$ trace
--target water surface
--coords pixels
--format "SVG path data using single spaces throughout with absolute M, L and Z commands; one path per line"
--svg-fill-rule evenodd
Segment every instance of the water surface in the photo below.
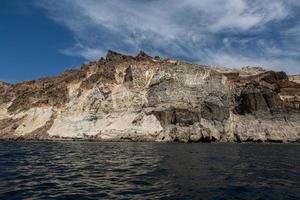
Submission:
M 126 143 L 69 142 L 43 142 L 21 141 L 0 141 L 0 199 L 118 199 L 300 199 L 300 144 L 192 144 Z

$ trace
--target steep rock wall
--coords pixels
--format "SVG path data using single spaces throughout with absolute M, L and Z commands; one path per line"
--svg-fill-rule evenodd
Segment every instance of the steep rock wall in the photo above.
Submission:
M 189 142 L 209 142 L 213 141 L 226 142 L 294 142 L 300 140 L 300 85 L 295 77 L 289 77 L 283 72 L 266 71 L 261 68 L 246 67 L 239 70 L 235 69 L 216 68 L 167 59 L 154 59 L 142 52 L 135 57 L 122 55 L 115 52 L 109 51 L 106 58 L 83 65 L 80 70 L 69 70 L 56 77 L 23 82 L 13 85 L 0 82 L 0 138 L 7 139 L 83 139 L 107 141 L 153 141 L 168 142 L 172 141 Z

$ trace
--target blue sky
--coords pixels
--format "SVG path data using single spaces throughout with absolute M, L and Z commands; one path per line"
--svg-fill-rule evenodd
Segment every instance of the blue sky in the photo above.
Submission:
M 0 0 L 0 80 L 14 82 L 59 74 L 65 69 L 78 67 L 82 63 L 105 56 L 106 51 L 110 49 L 127 54 L 135 54 L 141 49 L 152 55 L 182 59 L 193 62 L 221 66 L 234 67 L 249 66 L 262 66 L 269 69 L 278 70 L 283 70 L 291 74 L 300 73 L 300 0 L 187 0 L 181 1 L 171 0 L 34 0 Z

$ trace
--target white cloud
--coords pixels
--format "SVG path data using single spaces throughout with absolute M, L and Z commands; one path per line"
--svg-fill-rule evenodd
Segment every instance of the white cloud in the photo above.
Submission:
M 218 31 L 224 29 L 230 29 L 230 28 L 243 30 L 247 30 L 251 28 L 259 28 L 269 22 L 275 20 L 284 19 L 287 15 L 287 11 L 284 5 L 280 2 L 275 1 L 270 4 L 265 1 L 253 1 L 251 5 L 243 0 L 231 0 L 226 2 L 223 9 L 215 23 L 212 24 L 211 27 L 213 30 Z
M 294 60 L 289 59 L 269 58 L 261 58 L 257 59 L 239 55 L 234 55 L 234 56 L 226 54 L 215 54 L 217 55 L 213 55 L 212 62 L 208 63 L 215 66 L 222 66 L 232 68 L 239 68 L 245 66 L 254 66 L 263 67 L 267 69 L 271 69 L 277 71 L 284 71 L 290 73 L 290 74 L 299 73 L 299 63 L 294 61 Z
M 131 54 L 143 49 L 151 54 L 157 54 L 163 56 L 174 57 L 194 61 L 234 65 L 250 63 L 256 64 L 260 60 L 262 64 L 269 64 L 281 66 L 300 63 L 300 56 L 295 49 L 300 46 L 299 35 L 300 30 L 295 25 L 281 30 L 281 22 L 297 16 L 293 11 L 299 4 L 297 0 L 209 0 L 186 0 L 182 1 L 172 0 L 141 0 L 137 1 L 131 0 L 53 0 L 37 1 L 37 5 L 45 9 L 50 18 L 65 26 L 73 32 L 77 44 L 61 52 L 68 55 L 78 55 L 88 59 L 95 59 L 104 55 L 106 50 L 111 49 Z M 300 72 L 300 68 L 292 71 Z
M 96 48 L 92 48 L 84 46 L 83 45 L 78 43 L 73 47 L 66 49 L 64 49 L 60 50 L 61 53 L 67 55 L 74 56 L 79 55 L 84 58 L 88 60 L 95 60 L 105 56 L 106 52 L 103 51 L 103 50 Z

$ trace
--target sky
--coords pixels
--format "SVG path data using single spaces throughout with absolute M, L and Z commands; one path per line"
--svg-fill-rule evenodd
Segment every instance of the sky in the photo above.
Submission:
M 0 80 L 13 83 L 24 80 L 35 79 L 40 77 L 57 75 L 66 69 L 77 68 L 83 63 L 103 57 L 109 49 L 126 54 L 134 55 L 142 50 L 153 56 L 157 55 L 196 63 L 227 67 L 258 66 L 278 71 L 285 71 L 289 74 L 296 74 L 300 72 L 300 0 L 179 0 L 25 0 L 0 0 Z

